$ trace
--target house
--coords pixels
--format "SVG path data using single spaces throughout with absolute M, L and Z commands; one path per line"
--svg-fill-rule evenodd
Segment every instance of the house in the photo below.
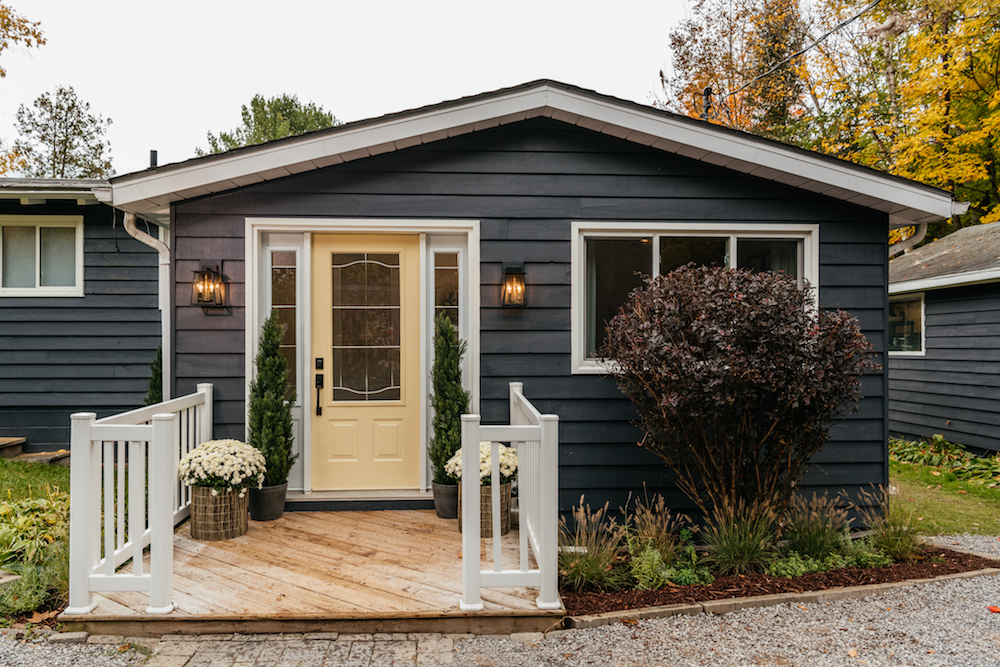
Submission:
M 946 192 L 849 163 L 558 82 L 544 80 L 112 178 L 109 202 L 113 208 L 170 226 L 169 273 L 163 289 L 166 395 L 189 394 L 202 382 L 214 383 L 214 437 L 242 438 L 257 332 L 272 307 L 280 310 L 298 398 L 295 410 L 299 459 L 290 481 L 290 508 L 428 507 L 428 390 L 432 320 L 436 311 L 449 311 L 468 345 L 465 370 L 475 409 L 487 424 L 506 421 L 509 381 L 523 381 L 525 394 L 540 411 L 559 415 L 559 508 L 567 511 L 584 493 L 589 504 L 625 505 L 630 493 L 664 491 L 672 507 L 686 506 L 657 459 L 639 447 L 632 408 L 593 354 L 603 340 L 603 326 L 640 277 L 692 261 L 788 271 L 817 286 L 820 305 L 852 311 L 884 362 L 889 326 L 887 234 L 890 229 L 950 216 L 955 204 Z M 851 489 L 887 483 L 888 381 L 884 371 L 865 377 L 860 411 L 839 422 L 804 483 L 808 491 Z M 503 307 L 502 285 L 523 281 L 525 304 Z
M 36 452 L 69 447 L 69 413 L 85 409 L 107 414 L 141 406 L 146 396 L 150 370 L 161 335 L 157 297 L 157 253 L 127 234 L 122 227 L 123 215 L 98 199 L 111 189 L 105 180 L 0 179 L 0 434 L 0 438 L 23 439 L 26 452 Z
M 1000 224 L 966 227 L 896 258 L 889 263 L 890 288 L 889 349 L 889 432 L 910 439 L 921 439 L 940 432 L 947 439 L 981 452 L 1000 452 L 1000 260 Z

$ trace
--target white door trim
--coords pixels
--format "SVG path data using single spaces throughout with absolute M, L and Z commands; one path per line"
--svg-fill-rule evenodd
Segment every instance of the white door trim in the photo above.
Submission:
M 430 339 L 426 302 L 429 282 L 426 265 L 428 234 L 465 235 L 467 240 L 464 268 L 467 284 L 465 301 L 468 351 L 468 364 L 472 411 L 478 414 L 480 398 L 480 222 L 475 220 L 311 218 L 246 217 L 245 222 L 245 355 L 244 390 L 245 408 L 249 397 L 249 385 L 253 371 L 253 358 L 256 352 L 256 333 L 264 307 L 262 265 L 263 257 L 262 234 L 270 232 L 283 233 L 303 233 L 303 248 L 311 248 L 311 235 L 318 233 L 419 234 L 421 250 L 421 372 L 424 378 L 421 384 L 421 404 L 428 406 L 429 387 L 426 378 L 430 368 L 426 353 Z M 299 376 L 303 395 L 309 395 L 312 380 L 310 326 L 306 326 L 307 316 L 303 310 L 300 335 L 303 352 Z M 303 491 L 311 494 L 311 420 L 303 417 L 303 436 L 302 461 L 305 472 Z M 302 308 L 308 308 L 311 303 L 311 252 L 302 252 L 300 256 L 302 273 L 301 290 Z M 425 491 L 430 485 L 426 462 L 427 429 L 426 410 L 421 410 L 421 488 Z M 304 411 L 311 410 L 311 402 L 300 398 Z

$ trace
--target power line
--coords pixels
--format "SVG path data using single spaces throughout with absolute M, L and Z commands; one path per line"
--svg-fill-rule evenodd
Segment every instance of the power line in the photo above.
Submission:
M 736 90 L 719 97 L 720 104 L 730 97 L 737 94 L 758 81 L 769 76 L 781 67 L 790 61 L 802 55 L 811 49 L 819 45 L 832 34 L 853 22 L 875 7 L 880 4 L 881 0 L 874 0 L 855 15 L 842 21 L 822 35 L 812 43 L 787 57 L 775 65 L 766 72 L 755 77 Z M 706 102 L 710 108 L 711 104 L 708 98 L 711 94 L 710 89 L 706 89 Z M 702 115 L 707 116 L 707 111 Z

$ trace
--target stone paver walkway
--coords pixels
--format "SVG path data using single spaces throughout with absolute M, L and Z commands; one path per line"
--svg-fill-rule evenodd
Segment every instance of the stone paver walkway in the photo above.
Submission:
M 368 634 L 308 633 L 304 634 L 226 635 L 170 635 L 162 637 L 146 667 L 429 667 L 452 664 L 454 641 L 472 635 L 443 635 L 439 633 L 388 633 Z

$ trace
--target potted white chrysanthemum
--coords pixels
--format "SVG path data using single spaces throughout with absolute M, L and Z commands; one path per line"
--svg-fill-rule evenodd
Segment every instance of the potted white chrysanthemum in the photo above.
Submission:
M 516 450 L 499 443 L 498 447 L 499 455 L 500 512 L 501 536 L 511 530 L 511 483 L 517 474 L 518 459 Z M 479 475 L 481 487 L 480 509 L 481 538 L 492 538 L 492 442 L 480 442 L 479 453 Z M 462 453 L 460 449 L 445 465 L 446 472 L 457 479 L 462 480 Z M 459 530 L 462 531 L 461 518 L 461 484 L 459 484 Z
M 238 440 L 228 439 L 209 441 L 198 446 L 181 459 L 179 465 L 179 478 L 191 488 L 191 535 L 193 539 L 204 540 L 230 539 L 246 533 L 248 529 L 248 486 L 253 485 L 259 487 L 263 482 L 266 470 L 264 459 L 259 450 Z

